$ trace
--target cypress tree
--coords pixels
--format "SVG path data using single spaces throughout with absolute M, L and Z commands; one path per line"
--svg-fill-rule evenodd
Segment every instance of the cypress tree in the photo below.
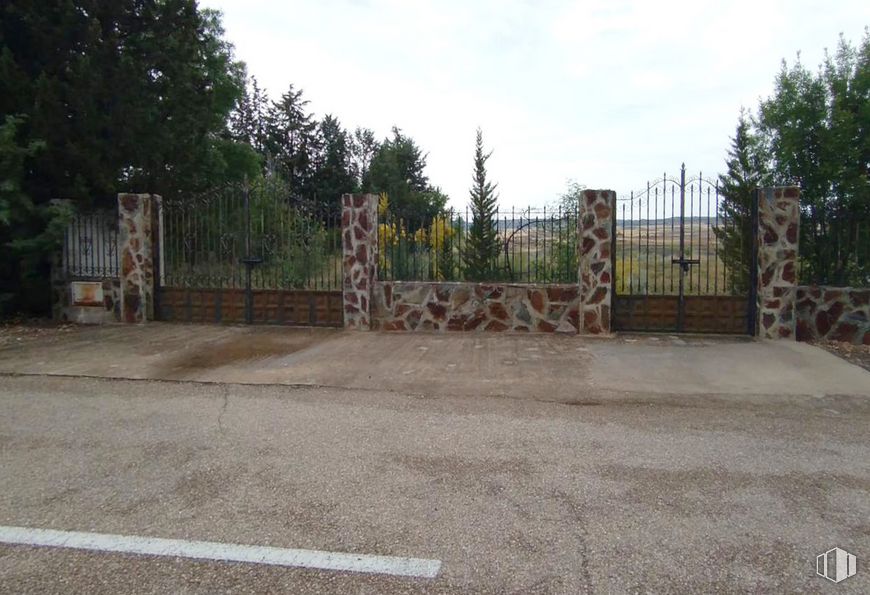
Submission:
M 753 135 L 745 111 L 741 112 L 726 162 L 727 173 L 719 176 L 720 200 L 719 211 L 720 223 L 714 230 L 720 243 L 723 262 L 727 265 L 727 285 L 735 293 L 743 293 L 748 289 L 749 279 L 749 267 L 752 262 L 753 239 L 752 220 L 752 207 L 755 189 L 764 184 L 764 161 L 761 156 L 759 140 Z
M 471 280 L 486 280 L 494 275 L 500 248 L 496 225 L 498 196 L 496 192 L 497 185 L 490 182 L 487 178 L 486 163 L 493 153 L 484 151 L 483 134 L 479 127 L 476 133 L 473 182 L 470 192 L 470 203 L 472 219 L 464 252 L 465 268 L 466 277 Z

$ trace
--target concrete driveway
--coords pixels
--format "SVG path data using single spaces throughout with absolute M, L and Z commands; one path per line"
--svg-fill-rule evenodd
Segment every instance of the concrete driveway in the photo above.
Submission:
M 808 345 L 703 339 L 636 337 L 600 340 L 552 336 L 389 335 L 261 328 L 152 325 L 83 329 L 22 339 L 0 349 L 0 499 L 0 525 L 15 527 L 240 544 L 438 561 L 436 577 L 419 578 L 61 548 L 0 544 L 0 592 L 480 592 L 505 593 L 652 592 L 870 592 L 870 575 L 862 567 L 870 552 L 870 374 Z M 815 575 L 815 556 L 836 545 L 859 557 L 859 573 L 836 586 Z
M 538 334 L 434 334 L 346 332 L 332 329 L 198 325 L 150 324 L 141 326 L 70 327 L 62 332 L 48 332 L 0 345 L 0 373 L 88 376 L 112 378 L 320 386 L 398 391 L 426 395 L 501 396 L 561 401 L 582 400 L 592 390 L 618 393 L 706 395 L 861 395 L 870 397 L 870 374 L 814 346 L 793 342 L 760 342 L 739 338 L 640 335 L 607 339 Z

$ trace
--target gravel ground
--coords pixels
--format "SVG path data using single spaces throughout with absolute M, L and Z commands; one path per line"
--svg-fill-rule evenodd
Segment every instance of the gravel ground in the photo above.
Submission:
M 813 344 L 830 352 L 851 363 L 870 371 L 870 345 L 855 345 L 847 342 L 835 341 L 818 341 Z
M 0 321 L 0 347 L 4 347 L 27 341 L 50 339 L 55 339 L 76 332 L 79 327 L 73 324 L 65 323 L 59 323 L 46 319 L 29 319 L 25 320 L 13 319 L 5 321 Z
M 0 524 L 6 525 L 431 558 L 444 563 L 438 578 L 429 580 L 0 545 L 0 592 L 19 593 L 272 593 L 582 593 L 821 592 L 834 587 L 815 575 L 814 555 L 837 545 L 865 560 L 870 548 L 870 400 L 858 395 L 785 396 L 615 393 L 582 386 L 584 400 L 562 403 L 491 397 L 452 397 L 379 390 L 90 379 L 41 376 L 0 376 Z M 836 593 L 870 593 L 870 576 L 860 565 L 858 575 L 836 586 Z

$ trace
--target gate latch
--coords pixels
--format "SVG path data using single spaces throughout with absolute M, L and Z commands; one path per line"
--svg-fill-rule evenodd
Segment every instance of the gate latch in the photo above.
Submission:
M 689 268 L 689 265 L 700 265 L 700 259 L 686 259 L 681 257 L 679 258 L 672 258 L 672 264 L 679 264 L 683 272 L 688 272 Z

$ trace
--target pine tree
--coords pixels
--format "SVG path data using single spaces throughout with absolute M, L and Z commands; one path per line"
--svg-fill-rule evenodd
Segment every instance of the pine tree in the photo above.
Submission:
M 500 248 L 496 225 L 498 196 L 495 192 L 497 185 L 490 182 L 487 178 L 486 163 L 493 153 L 484 153 L 483 134 L 479 127 L 476 133 L 473 182 L 470 192 L 470 202 L 472 218 L 464 251 L 465 271 L 466 277 L 471 280 L 491 280 L 494 274 Z
M 313 199 L 331 212 L 338 212 L 342 194 L 353 192 L 356 186 L 354 178 L 351 172 L 351 167 L 347 133 L 336 118 L 327 114 L 318 125 L 317 131 L 319 152 L 316 157 L 313 185 Z
M 268 117 L 269 126 L 267 149 L 290 186 L 292 192 L 301 197 L 311 198 L 314 167 L 313 161 L 318 148 L 316 133 L 317 124 L 307 109 L 308 101 L 302 98 L 303 90 L 295 90 L 292 83 L 287 91 L 282 95 L 280 100 L 272 104 Z
M 391 214 L 408 222 L 410 232 L 414 232 L 421 225 L 427 225 L 430 220 L 440 213 L 446 202 L 446 196 L 436 187 L 432 187 L 424 172 L 426 164 L 426 155 L 410 136 L 403 134 L 401 130 L 393 127 L 393 137 L 384 140 L 373 157 L 367 174 L 363 179 L 362 188 L 364 192 L 386 193 L 390 196 Z
M 749 287 L 749 267 L 753 261 L 752 254 L 753 247 L 752 208 L 755 190 L 766 183 L 765 168 L 759 141 L 752 133 L 746 113 L 742 109 L 726 162 L 727 173 L 719 176 L 720 201 L 719 212 L 720 223 L 714 230 L 721 245 L 721 252 L 723 261 L 727 267 L 728 285 L 734 293 L 744 293 Z
M 269 100 L 265 92 L 260 88 L 256 77 L 250 76 L 246 83 L 245 90 L 236 107 L 230 116 L 230 126 L 233 140 L 247 143 L 259 154 L 265 159 L 268 127 Z
M 369 175 L 370 166 L 374 157 L 378 152 L 380 148 L 380 143 L 376 140 L 374 132 L 370 129 L 366 128 L 357 127 L 348 139 L 352 173 L 356 181 L 358 187 L 362 188 Z

